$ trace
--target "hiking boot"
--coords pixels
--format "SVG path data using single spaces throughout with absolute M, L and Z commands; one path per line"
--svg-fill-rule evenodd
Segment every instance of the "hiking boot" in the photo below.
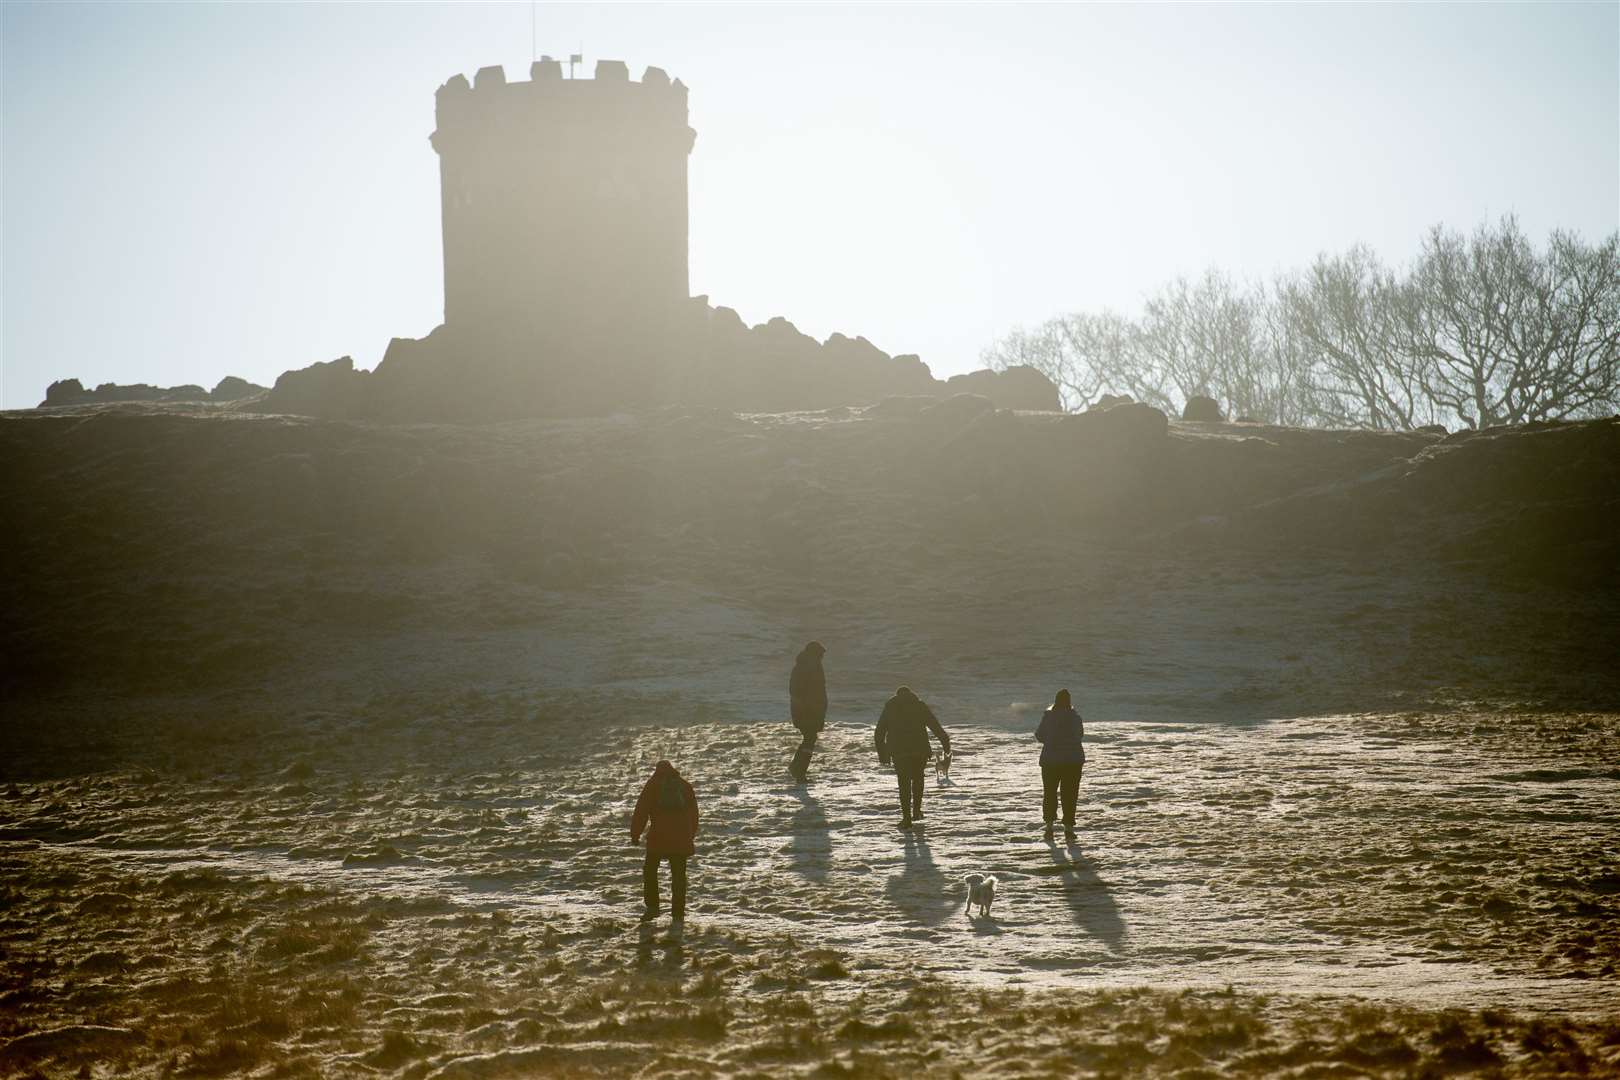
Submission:
M 922 821 L 926 816 L 920 806 L 912 811 L 911 818 L 914 821 Z
M 1051 843 L 1055 837 L 1055 825 L 1049 821 L 1044 827 L 1044 840 Z
M 1065 841 L 1071 845 L 1077 842 L 1077 837 L 1075 829 L 1072 825 L 1065 825 L 1064 830 Z
M 909 816 L 905 816 L 897 823 L 897 827 L 903 830 L 910 830 L 913 826 L 913 819 Z
M 656 920 L 659 913 L 657 908 L 644 908 L 643 912 L 640 917 L 640 922 L 645 923 L 651 922 Z

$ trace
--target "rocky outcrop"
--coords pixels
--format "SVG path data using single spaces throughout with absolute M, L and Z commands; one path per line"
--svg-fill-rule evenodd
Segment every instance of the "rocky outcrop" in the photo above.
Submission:
M 235 401 L 265 392 L 266 388 L 236 376 L 226 376 L 209 392 L 209 399 L 216 402 Z
M 1194 395 L 1188 398 L 1183 410 L 1182 419 L 1186 421 L 1213 422 L 1221 422 L 1224 418 L 1219 405 L 1214 399 L 1201 395 Z
M 735 413 L 776 413 L 870 406 L 890 398 L 920 397 L 938 400 L 969 393 L 1000 409 L 1059 411 L 1056 386 L 1030 367 L 982 371 L 938 381 L 916 354 L 889 355 L 866 339 L 836 333 L 819 342 L 781 316 L 749 327 L 733 309 L 711 306 L 699 296 L 664 340 L 658 356 L 601 356 L 599 365 L 581 364 L 576 345 L 556 340 L 546 345 L 458 333 L 442 325 L 423 339 L 394 338 L 374 373 L 357 372 L 348 357 L 283 374 L 270 392 L 241 404 L 245 411 L 390 421 L 502 419 L 539 416 L 581 416 L 679 406 L 712 408 Z
M 262 392 L 266 389 L 235 376 L 227 376 L 219 382 L 211 393 L 199 385 L 187 384 L 171 387 L 160 387 L 147 384 L 126 384 L 104 383 L 87 391 L 78 378 L 70 378 L 54 382 L 48 387 L 46 397 L 40 407 L 72 406 L 132 402 L 214 402 L 235 401 Z
M 190 384 L 167 388 L 144 384 L 124 384 L 104 383 L 91 390 L 86 390 L 77 378 L 55 381 L 48 387 L 46 398 L 40 407 L 130 402 L 183 401 L 209 401 L 209 394 L 202 387 Z
M 376 401 L 369 391 L 376 378 L 369 373 L 355 370 L 352 358 L 345 356 L 331 361 L 315 363 L 305 368 L 286 372 L 279 376 L 269 393 L 249 406 L 249 412 L 282 413 L 338 419 L 362 418 L 374 414 Z
M 1020 365 L 997 371 L 987 369 L 950 377 L 944 384 L 948 393 L 975 393 L 989 399 L 999 408 L 1035 411 L 1061 411 L 1061 404 L 1056 386 L 1048 378 L 1029 366 Z

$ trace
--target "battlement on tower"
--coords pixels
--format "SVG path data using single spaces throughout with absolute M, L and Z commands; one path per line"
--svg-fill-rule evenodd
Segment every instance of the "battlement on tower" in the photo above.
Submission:
M 635 130 L 640 135 L 659 133 L 686 141 L 688 153 L 695 135 L 688 126 L 687 86 L 658 67 L 648 67 L 639 81 L 632 80 L 624 61 L 599 60 L 592 79 L 564 78 L 562 62 L 547 58 L 531 63 L 528 81 L 508 81 L 504 68 L 498 65 L 480 68 L 470 82 L 462 73 L 451 77 L 436 93 L 436 130 L 430 140 L 441 154 L 452 142 L 468 137 L 481 142 L 483 138 L 520 139 L 546 133 L 565 135 L 569 131 Z

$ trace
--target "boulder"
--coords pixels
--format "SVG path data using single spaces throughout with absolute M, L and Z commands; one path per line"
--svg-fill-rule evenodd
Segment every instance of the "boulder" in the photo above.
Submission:
M 1182 415 L 1182 420 L 1187 421 L 1212 422 L 1220 422 L 1224 419 L 1217 401 L 1204 395 L 1192 395 L 1186 402 Z
M 207 397 L 214 401 L 234 401 L 264 392 L 266 388 L 239 377 L 228 375 L 219 381 Z
M 1086 411 L 1104 411 L 1117 405 L 1133 403 L 1133 399 L 1128 395 L 1117 395 L 1105 393 L 1097 401 L 1089 406 Z
M 1111 443 L 1131 447 L 1136 451 L 1157 447 L 1163 443 L 1168 431 L 1168 419 L 1162 411 L 1149 405 L 1127 401 L 1104 410 L 1089 410 L 1083 416 L 1089 430 L 1102 434 Z
M 285 413 L 326 418 L 353 418 L 366 415 L 371 411 L 367 393 L 368 372 L 354 370 L 352 357 L 344 356 L 327 362 L 318 362 L 303 368 L 282 373 L 271 390 L 252 405 L 250 411 L 261 413 Z
M 77 378 L 53 382 L 47 390 L 47 396 L 41 406 L 49 406 L 130 402 L 153 402 L 210 401 L 209 393 L 194 383 L 165 388 L 142 383 L 131 384 L 103 383 L 87 391 Z
M 53 382 L 47 388 L 47 396 L 39 407 L 58 406 L 77 404 L 87 399 L 88 394 L 78 378 L 70 378 Z
M 1061 411 L 1061 404 L 1056 386 L 1044 375 L 1032 367 L 1025 365 L 1018 365 L 999 371 L 985 369 L 951 377 L 945 382 L 944 391 L 949 394 L 971 393 L 988 398 L 997 408 L 1031 411 Z

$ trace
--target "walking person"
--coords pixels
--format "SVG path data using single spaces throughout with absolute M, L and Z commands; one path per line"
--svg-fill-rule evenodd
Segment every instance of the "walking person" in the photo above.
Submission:
M 886 766 L 892 761 L 898 781 L 901 812 L 900 829 L 910 829 L 914 822 L 923 819 L 924 776 L 930 753 L 929 732 L 939 741 L 941 754 L 950 754 L 950 739 L 931 709 L 906 686 L 900 686 L 884 706 L 873 737 L 880 764 Z
M 698 830 L 698 806 L 694 790 L 669 761 L 660 760 L 642 790 L 633 814 L 631 825 L 631 844 L 639 844 L 646 831 L 646 853 L 643 865 L 644 922 L 654 920 L 659 913 L 658 868 L 662 860 L 670 863 L 672 921 L 684 921 L 687 881 L 687 859 L 695 853 L 694 838 Z
M 818 641 L 810 641 L 798 654 L 789 679 L 790 711 L 792 723 L 801 734 L 801 741 L 790 765 L 790 773 L 801 783 L 805 781 L 817 738 L 824 727 L 828 704 L 822 659 L 827 649 Z
M 1073 707 L 1069 690 L 1061 688 L 1056 694 L 1053 706 L 1044 712 L 1033 736 L 1043 745 L 1039 761 L 1042 774 L 1044 837 L 1049 843 L 1054 837 L 1054 827 L 1060 794 L 1066 843 L 1075 843 L 1075 808 L 1085 759 L 1083 720 Z

